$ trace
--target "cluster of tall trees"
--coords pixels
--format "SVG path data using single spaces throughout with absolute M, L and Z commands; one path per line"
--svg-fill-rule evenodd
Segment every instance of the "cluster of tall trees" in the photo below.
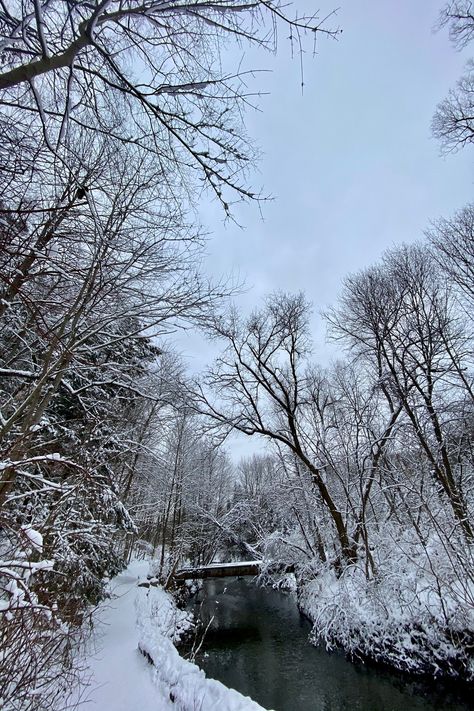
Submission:
M 261 434 L 274 442 L 308 470 L 328 518 L 335 556 L 342 561 L 356 561 L 361 546 L 370 558 L 365 522 L 371 511 L 371 496 L 391 453 L 400 461 L 416 455 L 417 469 L 423 460 L 433 485 L 460 535 L 470 542 L 473 534 L 468 505 L 472 424 L 472 324 L 466 319 L 464 293 L 457 290 L 451 278 L 437 265 L 437 260 L 450 271 L 453 266 L 441 257 L 436 246 L 437 232 L 433 239 L 434 254 L 428 245 L 405 246 L 388 252 L 380 264 L 348 278 L 340 304 L 327 315 L 332 334 L 350 348 L 351 358 L 337 363 L 332 370 L 323 370 L 311 364 L 308 324 L 310 310 L 302 295 L 292 296 L 277 294 L 269 298 L 264 308 L 243 322 L 234 316 L 216 326 L 229 345 L 208 376 L 208 387 L 225 388 L 227 408 L 216 402 L 208 411 L 210 416 L 248 435 Z M 454 217 L 458 237 L 470 208 Z M 447 249 L 448 234 L 442 248 Z M 473 241 L 471 231 L 465 237 Z
M 233 468 L 227 453 L 217 444 L 206 437 L 198 418 L 181 406 L 179 400 L 174 409 L 167 408 L 158 428 L 155 423 L 154 433 L 147 446 L 148 451 L 141 456 L 140 465 L 128 498 L 128 507 L 137 525 L 137 540 L 147 541 L 156 559 L 156 574 L 165 584 L 169 582 L 176 566 L 184 561 L 194 564 L 206 564 L 223 553 L 230 528 L 223 523 L 231 504 L 233 485 Z
M 214 326 L 227 345 L 199 391 L 202 408 L 216 425 L 267 439 L 276 451 L 274 465 L 281 475 L 262 484 L 254 463 L 251 478 L 260 494 L 273 494 L 260 502 L 259 521 L 265 521 L 262 511 L 280 514 L 258 532 L 247 529 L 248 541 L 271 559 L 298 563 L 300 589 L 303 599 L 311 593 L 311 582 L 318 579 L 317 600 L 302 602 L 313 617 L 319 617 L 320 633 L 328 643 L 341 643 L 352 651 L 373 654 L 403 667 L 469 676 L 474 582 L 473 531 L 474 424 L 472 292 L 474 263 L 466 271 L 464 258 L 473 250 L 472 206 L 466 207 L 451 220 L 438 223 L 425 243 L 399 247 L 386 253 L 380 263 L 347 278 L 339 304 L 326 315 L 332 337 L 348 350 L 348 357 L 325 369 L 313 365 L 309 329 L 310 308 L 302 295 L 275 294 L 247 320 L 232 314 Z M 364 599 L 365 618 L 351 609 L 358 594 Z M 257 504 L 259 496 L 246 485 L 247 499 Z M 346 604 L 340 590 L 350 588 Z M 333 577 L 330 586 L 324 571 Z

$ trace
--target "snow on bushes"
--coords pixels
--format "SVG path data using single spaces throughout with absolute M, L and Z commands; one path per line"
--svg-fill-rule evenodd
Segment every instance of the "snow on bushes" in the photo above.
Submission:
M 77 666 L 71 662 L 69 654 L 74 642 L 74 632 L 60 617 L 55 599 L 41 595 L 41 579 L 48 574 L 55 575 L 55 558 L 44 558 L 43 535 L 30 525 L 25 525 L 15 532 L 5 527 L 0 538 L 0 706 L 3 711 L 40 711 L 51 708 L 52 703 L 64 700 L 77 677 Z
M 362 567 L 357 565 L 348 566 L 339 577 L 329 566 L 321 566 L 315 578 L 306 583 L 299 581 L 299 608 L 314 622 L 313 641 L 322 641 L 329 649 L 338 646 L 354 657 L 370 658 L 413 673 L 424 673 L 474 679 L 474 584 L 465 567 L 453 565 L 454 548 L 447 552 L 445 541 L 434 538 L 423 547 L 402 539 L 394 547 L 379 547 L 386 557 L 379 561 L 376 575 L 368 580 Z

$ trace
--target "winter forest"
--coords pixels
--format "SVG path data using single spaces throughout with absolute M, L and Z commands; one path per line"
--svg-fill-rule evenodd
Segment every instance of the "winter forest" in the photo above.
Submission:
M 200 201 L 212 199 L 228 222 L 242 200 L 265 212 L 265 193 L 254 187 L 258 150 L 246 128 L 247 113 L 258 99 L 247 87 L 247 72 L 225 60 L 229 46 L 292 53 L 294 62 L 312 62 L 315 49 L 322 54 L 342 30 L 332 7 L 307 16 L 294 5 L 275 0 L 0 0 L 0 706 L 9 711 L 73 708 L 67 694 L 86 681 L 82 651 L 94 633 L 97 608 L 110 597 L 109 584 L 134 559 L 150 560 L 156 596 L 175 607 L 175 571 L 218 561 L 261 561 L 261 585 L 292 586 L 298 607 L 313 623 L 313 642 L 411 674 L 470 683 L 474 680 L 474 381 L 473 377 L 474 203 L 430 223 L 417 242 L 392 247 L 377 262 L 346 277 L 338 300 L 321 315 L 338 357 L 321 364 L 310 327 L 317 305 L 304 294 L 274 290 L 247 315 L 232 302 L 241 286 L 228 279 L 212 280 L 202 267 L 208 236 L 196 213 Z M 443 155 L 472 150 L 474 70 L 472 61 L 445 99 L 432 109 L 431 133 Z M 437 30 L 448 34 L 454 49 L 466 48 L 474 37 L 474 11 L 470 0 L 451 0 L 439 10 Z M 218 355 L 199 376 L 189 371 L 172 340 L 181 329 L 201 332 Z M 262 449 L 236 461 L 228 450 L 235 435 L 262 442 Z M 250 709 L 256 706 L 188 705 L 173 693 L 160 709 Z

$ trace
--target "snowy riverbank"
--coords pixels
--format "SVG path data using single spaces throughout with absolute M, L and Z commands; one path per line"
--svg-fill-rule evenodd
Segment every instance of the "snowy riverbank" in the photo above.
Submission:
M 375 579 L 367 580 L 362 569 L 356 566 L 348 567 L 340 577 L 331 569 L 322 570 L 317 577 L 298 586 L 298 608 L 314 624 L 313 637 L 316 643 L 323 642 L 327 649 L 341 648 L 352 658 L 370 659 L 411 675 L 425 675 L 436 678 L 452 678 L 472 683 L 474 676 L 474 660 L 472 654 L 472 645 L 474 625 L 472 588 L 468 587 L 469 579 L 462 588 L 458 579 L 448 577 L 447 572 L 441 582 L 432 571 L 422 567 L 422 561 L 413 564 L 394 553 Z
M 214 680 L 210 679 L 194 664 L 180 656 L 172 641 L 189 625 L 188 614 L 176 608 L 171 596 L 158 587 L 137 588 L 138 581 L 148 573 L 148 561 L 135 561 L 111 582 L 112 599 L 103 604 L 100 612 L 98 630 L 94 639 L 95 652 L 89 659 L 90 684 L 79 708 L 84 711 L 262 711 L 262 707 L 250 699 Z M 153 666 L 147 659 L 153 660 Z

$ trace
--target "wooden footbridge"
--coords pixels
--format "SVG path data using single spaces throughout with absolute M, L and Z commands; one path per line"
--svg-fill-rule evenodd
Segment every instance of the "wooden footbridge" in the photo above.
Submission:
M 215 578 L 241 576 L 255 576 L 261 574 L 262 561 L 251 561 L 224 563 L 213 563 L 205 566 L 195 567 L 189 567 L 183 568 L 175 572 L 173 577 L 177 581 L 183 581 L 187 579 L 194 579 Z
M 206 566 L 188 567 L 181 568 L 170 575 L 165 585 L 165 589 L 174 584 L 180 586 L 184 584 L 185 580 L 190 580 L 210 578 L 235 577 L 246 576 L 257 576 L 262 572 L 263 564 L 261 560 L 224 563 L 212 563 Z M 278 564 L 272 566 L 266 567 L 266 571 L 270 574 L 275 573 L 294 573 L 294 565 Z M 145 587 L 160 585 L 158 578 L 149 578 L 148 580 L 139 583 L 139 587 Z

